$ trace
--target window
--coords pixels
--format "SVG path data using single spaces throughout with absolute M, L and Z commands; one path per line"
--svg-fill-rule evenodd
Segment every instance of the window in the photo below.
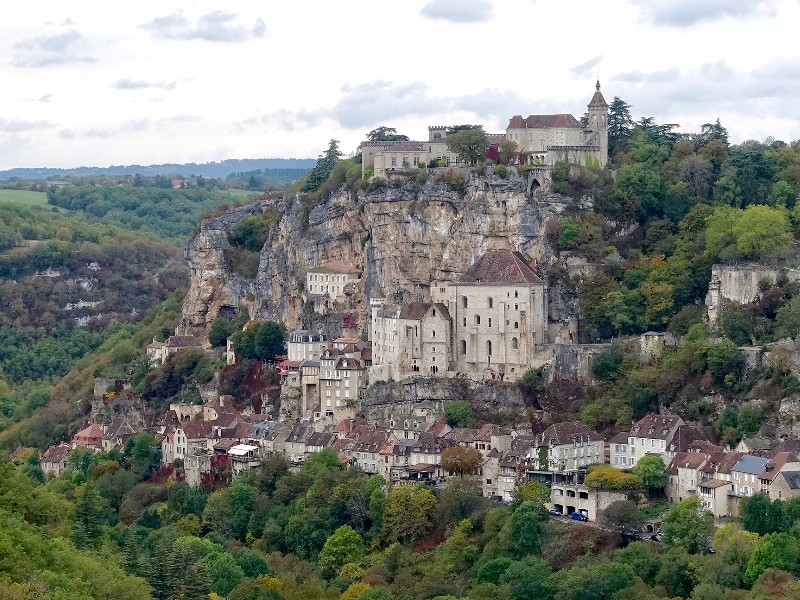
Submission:
M 515 311 L 518 310 L 518 304 L 514 304 L 514 309 Z
M 487 300 L 487 308 L 492 309 L 493 307 L 493 299 L 492 297 L 488 297 Z
M 515 337 L 513 337 L 511 343 L 512 349 L 518 349 L 518 339 Z
M 517 298 L 518 298 L 518 292 L 516 289 L 514 292 L 514 297 Z
M 467 319 L 465 316 L 463 319 L 463 326 L 466 327 L 467 325 Z
M 466 355 L 467 351 L 467 344 L 466 340 L 461 340 L 460 344 L 461 346 L 461 353 L 462 355 Z
M 481 321 L 481 320 L 479 315 L 475 315 L 475 325 L 480 325 Z
M 488 327 L 491 328 L 492 326 L 492 319 L 490 318 L 488 318 Z
M 434 330 L 432 330 L 431 335 L 432 338 L 435 338 L 436 336 L 436 331 Z
M 468 308 L 468 300 L 466 296 L 462 296 L 462 304 L 463 308 Z
M 519 328 L 519 324 L 518 322 L 514 322 L 514 329 L 518 329 Z
M 492 342 L 489 340 L 487 340 L 486 344 L 486 348 L 487 356 L 491 357 L 492 353 Z
M 436 315 L 436 309 L 434 309 L 436 308 L 432 309 L 432 316 L 435 317 Z

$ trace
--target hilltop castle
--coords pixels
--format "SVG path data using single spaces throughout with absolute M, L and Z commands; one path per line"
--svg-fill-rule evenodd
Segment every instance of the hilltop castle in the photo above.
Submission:
M 535 166 L 536 176 L 545 181 L 537 182 L 545 187 L 549 179 L 549 171 L 556 162 L 567 159 L 571 164 L 606 166 L 608 158 L 608 106 L 600 90 L 600 84 L 597 80 L 596 90 L 587 107 L 587 116 L 585 124 L 570 114 L 529 115 L 526 119 L 519 115 L 512 116 L 504 133 L 488 133 L 489 144 L 499 145 L 503 140 L 514 140 L 524 162 Z M 366 141 L 362 143 L 362 167 L 365 171 L 372 168 L 376 177 L 386 177 L 393 171 L 400 171 L 435 161 L 442 162 L 448 166 L 466 166 L 447 147 L 447 126 L 429 126 L 427 141 Z

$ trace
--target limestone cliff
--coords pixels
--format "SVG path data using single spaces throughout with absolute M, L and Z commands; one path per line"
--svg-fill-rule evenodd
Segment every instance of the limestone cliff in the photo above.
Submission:
M 194 334 L 203 339 L 208 326 L 223 306 L 247 306 L 251 318 L 280 320 L 290 328 L 310 325 L 308 311 L 304 312 L 303 291 L 307 269 L 328 261 L 347 261 L 362 270 L 363 291 L 351 297 L 351 306 L 339 308 L 350 311 L 363 325 L 369 298 L 379 286 L 395 302 L 429 298 L 430 282 L 454 279 L 487 250 L 506 248 L 521 250 L 542 267 L 554 260 L 544 240 L 544 222 L 553 217 L 587 208 L 568 197 L 541 194 L 528 198 L 526 180 L 511 169 L 507 177 L 472 174 L 464 191 L 451 189 L 447 183 L 433 176 L 423 184 L 413 178 L 393 179 L 385 186 L 354 192 L 342 189 L 312 208 L 304 197 L 293 195 L 234 208 L 219 217 L 202 221 L 198 235 L 188 242 L 184 251 L 191 269 L 190 284 L 184 304 L 179 334 Z M 256 277 L 250 278 L 235 274 L 227 263 L 230 251 L 228 233 L 243 216 L 277 209 L 282 217 L 270 228 L 269 237 L 261 252 Z M 551 300 L 552 308 L 563 319 L 564 308 Z

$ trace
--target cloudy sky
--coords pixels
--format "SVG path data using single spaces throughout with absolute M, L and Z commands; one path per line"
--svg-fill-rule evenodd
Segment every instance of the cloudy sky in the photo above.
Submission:
M 483 123 L 488 131 L 502 131 L 511 115 L 562 112 L 583 115 L 598 73 L 608 102 L 617 95 L 632 105 L 633 117 L 652 116 L 659 122 L 679 123 L 685 131 L 697 131 L 700 125 L 720 117 L 735 142 L 772 136 L 787 141 L 800 138 L 800 51 L 800 0 L 607 0 L 598 3 L 549 0 L 294 0 L 287 2 L 197 1 L 77 2 L 43 0 L 6 6 L 0 35 L 0 168 L 178 162 L 267 157 L 315 157 L 336 137 L 346 152 L 353 151 L 366 132 L 379 125 L 393 126 L 415 139 L 427 135 L 427 124 Z

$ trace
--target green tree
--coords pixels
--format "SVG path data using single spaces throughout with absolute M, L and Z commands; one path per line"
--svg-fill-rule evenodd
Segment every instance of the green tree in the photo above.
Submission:
M 796 571 L 800 565 L 800 544 L 796 535 L 785 533 L 766 534 L 758 540 L 750 557 L 745 573 L 745 580 L 752 585 L 767 569 L 776 568 L 792 573 Z
M 512 563 L 505 569 L 499 577 L 499 582 L 509 586 L 512 596 L 516 599 L 526 599 L 547 600 L 553 596 L 553 591 L 551 584 L 552 568 L 538 556 L 528 556 L 523 559 Z
M 462 479 L 465 474 L 477 474 L 483 462 L 483 457 L 480 451 L 472 447 L 456 445 L 445 449 L 441 455 L 441 466 L 447 471 L 459 475 Z
M 627 149 L 628 141 L 632 133 L 634 124 L 630 112 L 631 106 L 620 98 L 615 96 L 609 106 L 608 125 L 608 150 L 609 158 L 613 159 L 619 152 L 623 152 Z
M 540 506 L 542 506 L 550 502 L 551 495 L 550 488 L 541 482 L 535 481 L 530 481 L 515 487 L 512 493 L 512 507 L 515 508 L 524 502 L 532 502 Z
M 388 495 L 383 515 L 383 536 L 387 543 L 391 543 L 396 541 L 409 542 L 416 540 L 429 531 L 430 527 L 430 515 L 436 504 L 436 499 L 429 489 L 419 486 L 401 486 L 392 488 Z
M 567 249 L 571 248 L 579 232 L 580 226 L 576 220 L 570 217 L 565 217 L 561 223 L 561 231 L 558 240 L 558 247 L 561 249 Z
M 734 301 L 725 304 L 720 314 L 719 321 L 720 329 L 724 336 L 730 339 L 736 344 L 742 346 L 751 344 L 751 336 L 753 329 L 749 308 Z
M 77 500 L 74 512 L 74 521 L 72 535 L 73 544 L 80 549 L 86 549 L 94 547 L 102 531 L 104 506 L 104 501 L 93 481 L 87 481 L 76 493 Z
M 670 547 L 679 548 L 691 553 L 697 553 L 704 552 L 709 546 L 710 536 L 713 529 L 713 516 L 701 506 L 699 498 L 695 496 L 686 499 L 676 504 L 671 505 L 664 519 L 664 543 Z
M 666 469 L 662 457 L 655 455 L 649 455 L 641 458 L 633 468 L 633 473 L 638 476 L 642 483 L 649 491 L 654 492 L 663 491 L 668 482 L 669 478 L 665 471 Z
M 448 150 L 456 154 L 460 160 L 467 164 L 474 165 L 484 157 L 489 146 L 488 138 L 482 127 L 475 129 L 465 129 L 448 135 L 446 141 Z
M 775 506 L 766 493 L 758 493 L 742 499 L 740 509 L 740 518 L 742 525 L 746 530 L 763 536 L 769 533 L 774 533 L 779 531 L 782 525 L 780 515 L 776 515 Z
M 203 560 L 208 568 L 208 576 L 211 583 L 211 589 L 218 594 L 226 596 L 245 578 L 244 573 L 233 557 L 227 552 L 217 552 L 207 555 Z
M 357 532 L 347 525 L 343 525 L 336 529 L 327 539 L 319 555 L 317 563 L 323 576 L 329 579 L 334 577 L 345 564 L 359 561 L 364 555 L 365 550 L 362 538 Z
M 611 527 L 623 529 L 630 529 L 628 528 L 638 529 L 641 525 L 643 516 L 641 511 L 636 503 L 628 500 L 618 500 L 611 503 L 603 512 L 603 520 Z
M 450 401 L 445 406 L 445 417 L 448 424 L 452 427 L 465 427 L 467 428 L 474 427 L 476 423 L 472 405 L 466 401 Z
M 398 134 L 396 128 L 384 126 L 380 126 L 370 131 L 367 135 L 367 140 L 372 142 L 381 141 L 409 141 L 409 136 Z
M 515 141 L 506 139 L 502 141 L 499 147 L 499 160 L 501 164 L 512 164 L 516 162 L 519 152 L 518 146 Z
M 751 205 L 746 208 L 741 216 L 733 226 L 733 232 L 736 238 L 736 248 L 738 253 L 743 255 L 762 259 L 774 257 L 788 251 L 791 245 L 792 237 L 790 224 L 786 211 L 762 205 Z
M 588 567 L 577 566 L 568 570 L 560 572 L 553 577 L 556 587 L 554 597 L 560 600 L 604 600 L 608 598 L 614 598 L 616 593 L 634 583 L 636 575 L 630 566 L 616 562 L 607 562 Z
M 800 333 L 800 297 L 795 297 L 778 310 L 774 326 L 776 337 L 797 337 Z
M 235 557 L 236 562 L 242 570 L 245 576 L 252 579 L 262 575 L 268 575 L 270 572 L 269 566 L 260 553 L 250 548 L 245 547 L 238 552 Z
M 520 558 L 539 552 L 546 535 L 546 530 L 541 513 L 541 506 L 531 501 L 525 501 L 514 512 L 504 528 L 508 527 L 508 537 L 509 547 L 513 556 Z
M 745 359 L 743 354 L 738 348 L 734 342 L 726 338 L 718 342 L 709 346 L 707 352 L 707 357 L 708 369 L 717 381 L 721 383 L 726 381 L 729 376 L 738 379 L 743 371 L 745 364 Z
M 235 351 L 244 358 L 271 361 L 285 352 L 285 338 L 286 334 L 285 327 L 278 323 L 269 321 L 262 323 L 252 323 L 244 330 L 235 334 L 233 340 Z
M 316 480 L 327 478 L 329 474 L 340 469 L 341 465 L 339 458 L 335 451 L 329 448 L 326 448 L 321 451 L 313 454 L 305 461 L 302 467 L 302 472 L 307 474 Z
M 148 433 L 141 433 L 129 439 L 125 445 L 124 453 L 131 466 L 134 473 L 141 479 L 149 478 L 151 470 L 159 467 L 161 460 L 161 450 L 156 444 L 154 436 Z
M 310 192 L 314 192 L 326 181 L 333 170 L 336 163 L 343 156 L 339 148 L 339 140 L 332 139 L 326 152 L 318 157 L 317 162 L 306 180 L 305 191 Z
M 225 346 L 228 338 L 234 333 L 234 326 L 233 322 L 222 317 L 217 317 L 212 322 L 208 335 L 208 340 L 211 346 L 215 348 Z

